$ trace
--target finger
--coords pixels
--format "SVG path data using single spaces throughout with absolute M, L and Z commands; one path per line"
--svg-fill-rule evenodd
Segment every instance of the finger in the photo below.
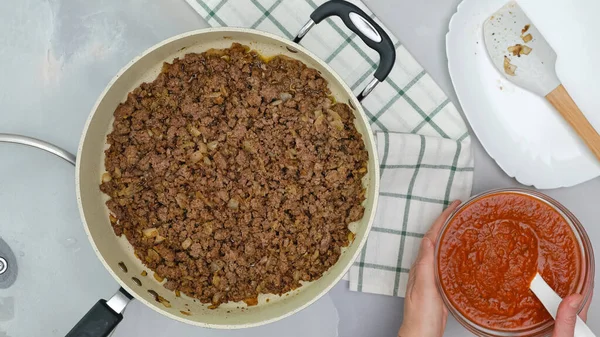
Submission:
M 414 283 L 424 287 L 424 289 L 431 289 L 436 287 L 435 283 L 434 264 L 434 244 L 428 237 L 424 237 L 421 243 L 418 256 L 413 267 L 414 273 Z
M 577 312 L 582 300 L 582 296 L 577 294 L 569 296 L 564 299 L 559 306 L 556 319 L 555 320 L 555 326 L 554 331 L 552 337 L 573 337 L 574 335 L 575 323 L 576 325 Z
M 415 267 L 422 265 L 427 265 L 434 262 L 434 258 L 433 253 L 434 249 L 434 245 L 432 241 L 429 237 L 425 236 L 422 240 L 419 249 L 419 251 L 414 263 Z
M 427 246 L 431 245 L 431 241 L 426 238 L 424 238 L 421 243 L 418 254 L 410 270 L 407 284 L 407 288 L 406 293 L 409 299 L 412 295 L 416 284 L 422 284 L 422 279 L 427 278 L 422 275 L 423 273 L 420 269 L 426 268 L 428 263 L 430 263 L 427 255 L 429 255 Z
M 462 201 L 456 200 L 447 207 L 443 212 L 437 219 L 429 230 L 425 235 L 427 237 L 433 242 L 435 242 L 443 224 L 444 224 L 452 212 L 454 212 L 461 202 Z

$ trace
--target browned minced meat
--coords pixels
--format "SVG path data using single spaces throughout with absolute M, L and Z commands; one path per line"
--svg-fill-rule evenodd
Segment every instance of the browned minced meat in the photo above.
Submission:
M 300 286 L 300 281 L 316 280 L 339 259 L 342 247 L 347 246 L 352 237 L 347 224 L 363 218 L 365 193 L 361 181 L 366 172 L 368 156 L 361 136 L 354 127 L 354 115 L 346 104 L 332 104 L 327 84 L 318 71 L 290 58 L 279 56 L 267 61 L 245 46 L 233 43 L 232 48 L 188 55 L 165 65 L 155 81 L 136 88 L 114 112 L 113 131 L 107 136 L 106 171 L 100 189 L 111 197 L 107 203 L 116 235 L 125 234 L 143 263 L 167 280 L 164 286 L 215 305 L 229 301 L 245 300 L 253 304 L 259 293 L 282 294 Z

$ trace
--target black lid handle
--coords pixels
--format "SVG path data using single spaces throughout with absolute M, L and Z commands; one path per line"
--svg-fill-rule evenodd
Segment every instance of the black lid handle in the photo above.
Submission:
M 377 84 L 384 81 L 390 73 L 394 65 L 396 57 L 396 51 L 391 39 L 385 31 L 371 18 L 367 14 L 354 4 L 341 0 L 330 0 L 317 8 L 311 15 L 311 20 L 306 24 L 302 28 L 294 40 L 298 44 L 306 34 L 314 25 L 331 16 L 339 16 L 346 26 L 355 33 L 371 48 L 378 52 L 380 58 L 379 65 L 374 74 L 375 80 L 371 81 L 358 97 L 360 101 L 369 94 Z

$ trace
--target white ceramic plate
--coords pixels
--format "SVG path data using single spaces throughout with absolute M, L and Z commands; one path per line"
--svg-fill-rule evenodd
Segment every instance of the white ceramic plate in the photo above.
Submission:
M 487 54 L 483 40 L 482 25 L 485 20 L 505 4 L 508 0 L 464 0 L 458 7 L 457 13 L 452 17 L 446 42 L 449 70 L 453 83 L 464 112 L 474 131 L 488 153 L 508 175 L 516 178 L 520 183 L 542 189 L 546 189 L 571 186 L 584 182 L 600 175 L 600 165 L 567 124 L 545 99 L 537 96 L 508 82 L 493 66 Z M 590 118 L 595 127 L 600 130 L 600 125 Z

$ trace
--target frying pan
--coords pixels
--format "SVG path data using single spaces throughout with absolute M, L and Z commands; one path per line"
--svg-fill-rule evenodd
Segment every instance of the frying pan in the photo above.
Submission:
M 360 101 L 388 76 L 395 61 L 395 51 L 392 41 L 379 25 L 355 5 L 344 1 L 334 0 L 325 3 L 313 12 L 309 21 L 300 31 L 293 42 L 275 35 L 251 29 L 237 28 L 218 28 L 193 31 L 170 38 L 154 46 L 133 60 L 116 75 L 101 95 L 86 122 L 76 158 L 76 189 L 78 205 L 86 233 L 97 256 L 122 288 L 109 300 L 100 300 L 67 335 L 67 337 L 107 337 L 122 319 L 122 312 L 133 297 L 163 315 L 182 322 L 203 327 L 227 329 L 252 327 L 273 322 L 298 312 L 318 299 L 336 284 L 348 270 L 365 243 L 375 215 L 379 184 L 379 173 L 377 153 L 373 135 Z M 347 103 L 354 109 L 356 129 L 361 133 L 369 156 L 367 177 L 362 181 L 366 190 L 365 213 L 360 221 L 350 224 L 350 230 L 355 233 L 355 239 L 342 253 L 337 263 L 320 278 L 284 295 L 260 294 L 258 305 L 248 307 L 245 303 L 225 303 L 214 309 L 182 294 L 180 297 L 164 288 L 134 254 L 133 249 L 125 237 L 116 237 L 109 220 L 109 214 L 105 203 L 108 197 L 100 191 L 99 186 L 104 169 L 104 155 L 107 134 L 111 132 L 114 110 L 126 98 L 127 94 L 142 83 L 153 81 L 161 70 L 162 64 L 189 53 L 200 53 L 212 48 L 228 48 L 233 42 L 247 45 L 266 57 L 282 54 L 299 60 L 321 72 L 337 102 Z M 378 52 L 380 60 L 373 79 L 357 97 L 336 73 L 325 62 L 298 44 L 313 26 L 330 16 L 337 16 L 370 47 Z M 0 141 L 24 144 L 40 148 L 53 153 L 72 163 L 75 158 L 67 152 L 45 142 L 25 137 L 0 134 Z

